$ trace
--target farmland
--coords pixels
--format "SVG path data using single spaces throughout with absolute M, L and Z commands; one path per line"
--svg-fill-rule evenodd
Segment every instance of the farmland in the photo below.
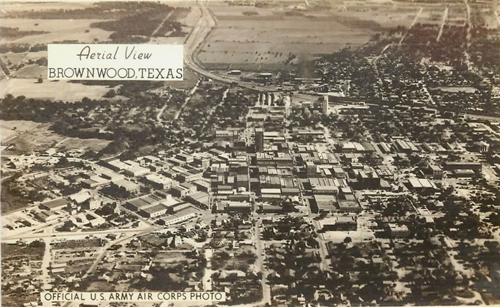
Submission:
M 63 80 L 56 82 L 45 81 L 44 83 L 39 84 L 36 79 L 4 79 L 0 81 L 0 97 L 3 97 L 7 94 L 11 94 L 14 96 L 20 96 L 22 95 L 31 98 L 55 100 L 67 101 L 68 102 L 80 101 L 85 97 L 92 99 L 98 99 L 102 98 L 104 94 L 110 90 L 110 88 L 106 86 L 98 86 L 96 85 L 91 87 L 78 83 L 71 83 Z M 42 71 L 41 69 L 37 68 L 36 71 Z
M 302 58 L 309 59 L 319 55 L 332 53 L 342 48 L 353 48 L 363 45 L 369 41 L 373 35 L 384 30 L 400 26 L 409 27 L 415 22 L 433 23 L 437 26 L 441 23 L 444 8 L 444 4 L 426 5 L 428 4 L 402 3 L 395 4 L 389 3 L 343 1 L 341 4 L 329 4 L 325 6 L 314 6 L 282 4 L 268 4 L 264 7 L 226 5 L 221 3 L 210 3 L 209 7 L 216 21 L 216 27 L 210 34 L 198 54 L 198 59 L 207 67 L 213 69 L 273 70 L 286 68 L 297 63 Z M 453 10 L 456 19 L 463 17 L 460 10 Z

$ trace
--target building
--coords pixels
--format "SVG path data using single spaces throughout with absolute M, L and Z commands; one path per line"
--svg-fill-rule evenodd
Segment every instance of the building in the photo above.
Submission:
M 314 194 L 314 199 L 313 206 L 311 206 L 312 211 L 318 213 L 327 213 L 336 212 L 337 210 L 336 203 L 337 205 L 337 198 L 333 195 Z
M 409 230 L 407 226 L 405 225 L 398 225 L 394 223 L 389 223 L 388 227 L 389 229 L 390 236 L 393 238 L 405 238 L 409 236 Z
M 166 226 L 172 225 L 178 223 L 188 220 L 197 216 L 198 211 L 192 207 L 188 207 L 181 210 L 174 215 L 171 215 L 162 219 L 164 222 Z
M 325 94 L 324 99 L 322 103 L 322 112 L 324 115 L 328 115 L 329 113 L 329 99 L 327 94 L 326 96 Z
M 207 209 L 209 206 L 209 194 L 205 192 L 198 192 L 191 195 L 187 196 L 187 200 L 191 203 L 198 207 L 205 209 Z
M 168 208 L 165 206 L 161 204 L 157 204 L 159 205 L 155 205 L 144 208 L 139 211 L 139 214 L 147 218 L 155 218 L 159 216 L 161 216 L 167 213 Z
M 167 211 L 170 213 L 175 213 L 180 211 L 186 208 L 188 208 L 192 206 L 188 203 L 184 202 L 180 203 L 177 203 L 173 205 L 169 206 Z
M 313 161 L 307 161 L 306 164 L 306 173 L 308 177 L 312 177 L 316 176 L 317 170 L 317 168 Z
M 189 170 L 179 173 L 177 176 L 181 182 L 190 182 L 196 180 L 202 179 L 203 173 L 203 172 L 204 171 L 200 170 L 189 169 Z
M 63 198 L 60 198 L 52 200 L 42 203 L 40 206 L 41 209 L 52 211 L 55 211 L 67 208 L 69 204 L 69 202 L 67 199 Z
M 153 206 L 159 204 L 162 200 L 163 199 L 158 196 L 153 194 L 149 195 L 140 197 L 130 200 L 127 201 L 124 206 L 125 207 L 130 210 L 134 211 L 138 211 L 148 207 Z
M 208 193 L 211 192 L 211 186 L 210 182 L 209 182 L 205 180 L 197 180 L 190 183 L 193 184 L 197 187 L 198 192 L 199 191 L 206 192 Z
M 264 148 L 264 129 L 262 128 L 256 128 L 255 131 L 255 151 L 258 152 L 263 152 Z
M 482 141 L 474 143 L 474 147 L 481 153 L 489 152 L 490 146 L 487 142 L 483 141 Z
M 87 215 L 86 213 L 86 218 L 91 227 L 95 227 L 103 224 L 107 221 L 102 217 L 97 215 L 91 212 L 90 211 Z
M 136 194 L 140 192 L 140 185 L 128 180 L 124 179 L 116 181 L 112 185 L 117 189 L 125 191 L 131 194 Z
M 281 206 L 272 205 L 266 204 L 262 204 L 264 205 L 260 205 L 259 210 L 260 213 L 282 213 L 283 211 L 283 207 Z
M 225 205 L 225 212 L 230 213 L 251 213 L 251 211 L 252 207 L 250 203 L 242 202 L 227 202 Z
M 362 211 L 362 208 L 357 200 L 353 199 L 339 199 L 338 202 L 339 210 L 343 212 L 349 212 L 358 213 Z
M 481 171 L 482 169 L 482 164 L 479 162 L 446 162 L 445 165 L 445 169 L 449 170 L 466 169 L 470 169 L 474 171 Z
M 442 179 L 443 177 L 443 171 L 439 166 L 435 165 L 429 165 L 429 171 L 432 176 L 433 179 Z
M 332 217 L 323 219 L 320 223 L 322 227 L 323 230 L 328 231 L 356 231 L 357 229 L 357 221 L 355 217 L 344 216 L 341 216 L 337 217 Z
M 408 187 L 414 190 L 437 190 L 437 188 L 435 184 L 431 181 L 427 179 L 417 178 L 409 178 L 408 181 Z
M 38 220 L 45 223 L 48 222 L 55 220 L 59 217 L 59 216 L 49 211 L 34 211 L 33 216 Z
M 183 183 L 179 185 L 174 187 L 171 189 L 171 193 L 175 196 L 181 198 L 183 198 L 189 195 L 193 194 L 197 192 L 197 186 L 189 183 Z
M 145 176 L 145 181 L 155 189 L 162 189 L 167 190 L 171 188 L 173 184 L 173 180 L 164 176 L 152 173 Z
M 345 180 L 340 179 L 324 178 L 309 178 L 309 182 L 312 190 L 314 194 L 331 194 L 335 195 L 338 194 L 339 189 L 342 187 L 347 185 L 345 181 Z

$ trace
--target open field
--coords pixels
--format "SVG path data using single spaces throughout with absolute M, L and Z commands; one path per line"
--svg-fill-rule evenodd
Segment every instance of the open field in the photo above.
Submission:
M 10 121 L 0 120 L 0 140 L 3 141 L 10 138 L 15 135 L 19 133 L 25 132 L 31 130 L 38 125 L 37 123 L 30 121 L 16 120 Z
M 86 97 L 90 99 L 100 99 L 111 88 L 104 86 L 88 86 L 77 83 L 70 83 L 64 80 L 53 82 L 45 80 L 42 84 L 38 84 L 36 79 L 5 79 L 0 81 L 0 97 L 3 97 L 8 94 L 12 94 L 14 96 L 18 96 L 22 95 L 28 98 L 33 98 L 55 100 L 59 100 L 69 102 L 79 101 Z
M 109 144 L 110 141 L 99 139 L 84 139 L 67 137 L 57 134 L 50 130 L 49 131 L 50 124 L 39 124 L 36 129 L 30 130 L 29 128 L 37 123 L 26 121 L 12 121 L 13 122 L 19 123 L 18 129 L 21 131 L 26 131 L 5 144 L 8 145 L 14 144 L 14 149 L 4 150 L 3 154 L 17 154 L 34 151 L 44 151 L 55 146 L 59 151 L 77 149 L 99 151 Z M 13 127 L 10 121 L 2 121 L 2 134 L 4 130 L 3 123 L 9 123 L 9 125 Z
M 353 21 L 358 20 L 362 22 L 369 21 L 375 22 L 385 28 L 390 28 L 400 26 L 408 27 L 410 25 L 420 9 L 420 5 L 411 3 L 405 4 L 400 4 L 396 5 L 387 3 L 383 4 L 374 3 L 370 4 L 366 3 L 362 4 L 358 3 L 350 3 L 346 1 L 347 3 L 333 6 L 331 12 L 336 15 L 342 15 L 345 19 L 349 18 Z M 428 10 L 428 14 L 435 13 L 434 8 Z
M 57 144 L 56 148 L 60 151 L 79 149 L 86 151 L 87 150 L 91 150 L 97 152 L 101 150 L 111 142 L 107 140 L 97 139 L 89 139 L 71 138 L 67 138 Z
M 446 6 L 441 3 L 432 4 L 422 3 L 401 3 L 378 1 L 343 1 L 339 3 L 329 3 L 322 7 L 300 3 L 296 5 L 273 3 L 263 7 L 228 5 L 220 2 L 207 4 L 218 25 L 209 35 L 197 56 L 206 67 L 214 69 L 273 70 L 283 68 L 290 64 L 297 64 L 300 55 L 307 57 L 332 53 L 344 47 L 354 47 L 362 45 L 369 41 L 373 35 L 384 30 L 401 26 L 408 27 L 415 23 L 428 23 L 441 25 Z M 450 5 L 449 23 L 463 23 L 465 16 L 465 6 L 460 3 Z
M 35 61 L 41 58 L 47 58 L 48 56 L 48 52 L 46 51 L 36 51 L 38 52 L 33 52 L 15 53 L 11 52 L 0 54 L 0 59 L 9 66 L 12 65 L 17 65 L 22 63 L 26 63 L 31 60 Z
M 219 20 L 217 28 L 209 35 L 208 39 L 198 57 L 203 64 L 233 64 L 233 69 L 240 68 L 239 64 L 250 64 L 255 66 L 276 64 L 283 65 L 293 60 L 292 55 L 309 54 L 313 55 L 331 53 L 345 46 L 357 46 L 366 43 L 369 39 L 373 32 L 367 29 L 350 29 L 340 24 L 323 19 L 315 20 L 293 20 L 299 17 L 294 17 L 277 21 L 267 20 L 255 20 L 242 22 L 235 20 Z
M 50 33 L 43 34 L 31 35 L 12 40 L 11 43 L 28 43 L 32 44 L 37 43 L 49 43 L 58 42 L 66 40 L 73 40 L 82 43 L 91 43 L 96 39 L 99 41 L 107 41 L 112 32 L 103 30 L 96 28 L 90 28 L 90 24 L 102 20 L 61 20 L 39 19 L 0 19 L 0 23 L 5 27 L 18 28 L 23 31 L 45 31 Z
M 72 10 L 81 9 L 92 6 L 92 2 L 41 2 L 37 3 L 37 2 L 24 3 L 20 2 L 16 2 L 4 1 L 2 4 L 2 10 L 6 12 L 22 11 L 26 11 L 27 9 L 36 11 L 40 10 L 63 9 Z
M 45 80 L 47 79 L 47 67 L 34 64 L 33 65 L 29 65 L 25 66 L 18 70 L 12 73 L 11 72 L 11 77 L 18 78 L 24 78 L 31 79 L 41 77 Z

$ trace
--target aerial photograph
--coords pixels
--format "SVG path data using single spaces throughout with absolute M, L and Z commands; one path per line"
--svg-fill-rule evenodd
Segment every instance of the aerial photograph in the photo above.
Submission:
M 500 305 L 500 0 L 194 0 L 190 1 L 86 1 L 79 2 L 5 1 L 0 2 L 1 307 L 116 307 L 235 306 L 245 307 L 326 306 L 475 306 Z M 84 80 L 49 77 L 49 44 L 182 45 L 183 71 L 176 72 L 183 80 Z M 225 294 L 225 300 L 169 300 L 147 301 L 44 302 L 41 298 L 44 292 L 83 293 L 161 293 L 176 296 Z

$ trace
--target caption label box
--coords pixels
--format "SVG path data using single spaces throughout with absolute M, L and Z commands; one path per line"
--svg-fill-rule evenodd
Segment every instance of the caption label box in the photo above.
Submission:
M 183 45 L 159 45 L 137 44 L 48 44 L 48 80 L 138 80 L 161 81 L 183 81 Z
M 40 298 L 42 302 L 63 302 L 67 301 L 76 302 L 150 302 L 173 301 L 188 301 L 211 302 L 218 302 L 227 300 L 224 292 L 40 292 Z

